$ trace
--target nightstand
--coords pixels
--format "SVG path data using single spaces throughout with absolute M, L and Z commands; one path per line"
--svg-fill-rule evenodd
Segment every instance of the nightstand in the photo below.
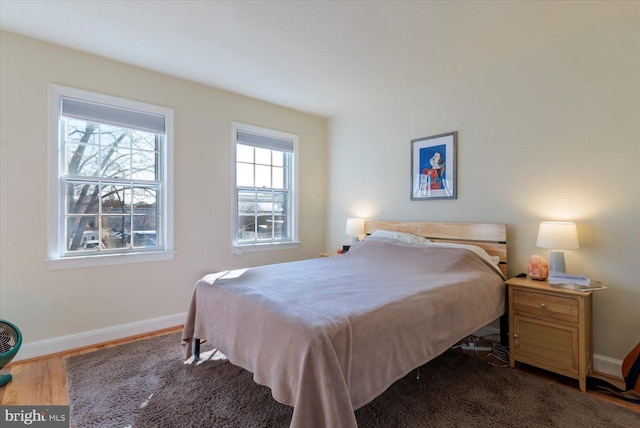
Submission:
M 553 287 L 546 281 L 539 281 L 528 278 L 512 278 L 507 281 L 509 304 L 509 327 L 510 367 L 514 367 L 517 361 L 551 371 L 578 380 L 581 392 L 586 392 L 586 378 L 592 369 L 593 353 L 592 330 L 592 291 L 582 292 Z

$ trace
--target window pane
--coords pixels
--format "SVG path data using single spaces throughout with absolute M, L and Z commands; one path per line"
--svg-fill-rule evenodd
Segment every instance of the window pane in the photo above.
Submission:
M 273 209 L 274 213 L 279 214 L 286 214 L 287 208 L 288 194 L 284 192 L 278 192 L 273 194 Z
M 109 178 L 130 179 L 130 173 L 131 151 L 127 149 L 117 149 L 109 148 L 107 149 L 103 148 L 102 151 L 103 159 L 103 163 L 105 166 L 102 176 Z
M 129 149 L 131 146 L 131 130 L 125 128 L 113 126 L 105 124 L 100 124 L 100 144 L 103 146 L 107 146 L 111 148 L 125 148 Z
M 133 221 L 133 247 L 153 247 L 159 245 L 158 236 L 158 225 L 159 225 L 156 200 L 157 192 L 156 188 L 149 188 L 139 187 L 133 189 L 133 208 L 134 212 Z
M 148 180 L 153 181 L 157 180 L 156 157 L 156 152 L 138 151 L 132 151 L 132 174 L 131 178 L 134 180 Z
M 237 186 L 250 187 L 254 187 L 254 168 L 253 164 L 237 163 Z
M 245 215 L 249 214 L 253 215 L 256 211 L 256 193 L 251 191 L 238 191 L 238 214 Z
M 131 204 L 131 189 L 127 187 L 112 185 L 105 185 L 102 190 L 102 214 L 125 214 L 130 212 Z
M 267 166 L 259 165 L 255 165 L 255 187 L 264 187 L 271 188 L 271 167 Z
M 132 233 L 133 237 L 133 247 L 137 248 L 146 247 L 153 247 L 157 246 L 157 230 L 151 229 L 136 231 L 135 228 Z
M 99 193 L 98 186 L 94 184 L 82 183 L 67 183 L 66 190 L 66 212 L 69 214 L 97 214 L 99 209 L 98 197 Z
M 273 225 L 272 216 L 270 213 L 269 215 L 259 215 L 257 218 L 257 239 L 260 240 L 272 240 Z
M 66 229 L 65 234 L 67 251 L 98 251 L 100 248 L 100 242 L 97 219 L 97 216 L 69 216 L 66 220 Z
M 255 230 L 255 215 L 240 215 L 238 218 L 238 229 L 236 239 L 240 241 L 252 241 L 256 239 Z
M 280 216 L 276 215 L 274 218 L 274 239 L 278 239 L 280 240 L 284 239 L 288 239 L 288 216 Z
M 273 209 L 274 213 L 273 226 L 274 239 L 284 240 L 285 239 L 290 239 L 290 215 L 288 207 L 289 207 L 289 194 L 286 192 L 275 192 L 273 198 Z
M 129 248 L 131 236 L 130 218 L 129 216 L 107 215 L 103 215 L 101 220 L 102 228 L 103 244 L 106 249 L 119 248 Z
M 65 146 L 65 172 L 70 175 L 95 176 L 100 174 L 99 167 L 99 147 L 95 145 L 85 144 L 67 143 Z
M 264 214 L 266 213 L 271 214 L 273 211 L 273 194 L 270 192 L 257 192 L 257 210 L 256 210 L 258 214 Z
M 275 166 L 284 166 L 284 153 L 282 152 L 276 151 L 272 151 L 272 164 Z
M 98 130 L 99 132 L 98 124 L 77 119 L 69 118 L 64 118 L 65 128 L 65 140 L 69 142 L 82 142 L 94 144 L 98 144 Z
M 255 159 L 256 157 L 255 163 L 258 164 L 267 165 L 271 165 L 271 150 L 257 147 L 255 149 Z
M 135 214 L 150 214 L 154 216 L 156 215 L 157 201 L 157 189 L 152 187 L 133 187 L 133 209 Z
M 150 151 L 154 151 L 158 150 L 156 143 L 156 134 L 137 130 L 131 130 L 132 148 L 135 149 Z
M 256 204 L 256 196 L 255 192 L 245 191 L 240 191 L 238 194 L 238 227 L 236 237 L 239 240 L 255 240 L 255 214 L 257 205 Z
M 273 167 L 272 169 L 273 179 L 272 187 L 276 189 L 284 189 L 284 182 L 285 184 L 284 175 L 285 171 L 284 168 L 277 167 Z
M 237 144 L 236 157 L 236 162 L 254 163 L 254 147 L 240 144 Z

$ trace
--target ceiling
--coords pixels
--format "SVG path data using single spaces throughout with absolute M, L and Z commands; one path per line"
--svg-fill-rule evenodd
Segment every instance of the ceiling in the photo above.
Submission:
M 386 1 L 185 1 L 160 0 L 28 1 L 0 0 L 0 27 L 4 30 L 21 34 L 207 85 L 213 86 L 321 116 L 330 117 L 373 99 L 427 85 L 520 51 L 557 40 L 638 11 L 638 3 L 607 1 L 428 1 L 420 2 Z

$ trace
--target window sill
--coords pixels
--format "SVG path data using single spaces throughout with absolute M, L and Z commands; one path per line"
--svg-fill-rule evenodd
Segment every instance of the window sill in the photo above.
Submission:
M 172 250 L 159 251 L 118 254 L 97 255 L 44 259 L 49 270 L 57 270 L 76 269 L 92 267 L 138 263 L 160 261 L 173 260 L 176 251 Z
M 236 255 L 241 255 L 244 253 L 264 251 L 281 250 L 285 250 L 298 249 L 300 242 L 298 241 L 294 241 L 292 242 L 264 243 L 258 244 L 232 245 L 230 247 L 232 253 Z

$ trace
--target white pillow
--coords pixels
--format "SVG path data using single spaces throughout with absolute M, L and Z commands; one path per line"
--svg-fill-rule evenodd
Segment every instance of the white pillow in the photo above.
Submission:
M 369 236 L 380 238 L 386 238 L 414 245 L 424 245 L 432 241 L 428 239 L 417 235 L 403 232 L 399 232 L 380 229 L 375 231 Z

